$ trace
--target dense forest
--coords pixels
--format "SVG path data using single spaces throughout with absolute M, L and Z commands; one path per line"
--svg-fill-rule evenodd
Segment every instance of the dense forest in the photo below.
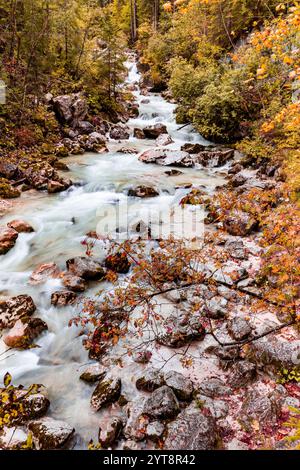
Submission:
M 0 214 L 3 220 L 0 229 L 0 367 L 4 377 L 0 395 L 0 449 L 53 449 L 72 445 L 77 448 L 236 450 L 300 448 L 299 292 L 300 280 L 300 4 L 295 1 L 261 0 L 0 0 Z M 104 206 L 134 200 L 141 204 L 139 217 L 157 197 L 156 210 L 161 210 L 169 196 L 188 214 L 201 212 L 203 233 L 193 233 L 192 248 L 184 236 L 164 238 L 155 234 L 155 223 L 146 225 L 144 236 L 138 219 L 135 238 L 106 237 L 97 224 Z M 84 420 L 71 406 L 69 391 L 74 386 L 73 402 L 88 403 Z M 123 222 L 120 218 L 116 233 L 121 234 Z M 20 367 L 28 359 L 32 367 Z M 86 397 L 94 384 L 90 402 Z

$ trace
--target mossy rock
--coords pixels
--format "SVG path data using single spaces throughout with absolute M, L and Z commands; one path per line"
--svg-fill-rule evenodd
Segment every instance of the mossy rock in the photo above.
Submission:
M 4 178 L 0 178 L 0 197 L 6 199 L 16 198 L 20 196 L 20 191 L 12 186 L 8 180 Z

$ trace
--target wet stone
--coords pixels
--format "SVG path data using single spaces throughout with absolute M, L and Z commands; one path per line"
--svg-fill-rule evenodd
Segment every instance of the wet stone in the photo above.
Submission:
M 166 386 L 162 386 L 154 391 L 145 402 L 143 409 L 144 413 L 148 416 L 153 419 L 167 419 L 175 417 L 178 413 L 180 409 L 178 401 L 172 389 Z
M 100 381 L 93 393 L 91 399 L 91 406 L 97 411 L 98 411 L 105 406 L 113 403 L 119 399 L 121 390 L 121 380 L 118 378 L 107 378 L 104 380 Z

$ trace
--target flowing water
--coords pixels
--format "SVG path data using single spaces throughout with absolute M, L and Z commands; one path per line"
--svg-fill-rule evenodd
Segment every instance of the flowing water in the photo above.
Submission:
M 134 202 L 134 218 L 139 221 L 147 211 L 166 210 L 178 201 L 189 190 L 176 187 L 191 183 L 196 186 L 204 186 L 208 194 L 213 192 L 216 186 L 223 183 L 223 177 L 216 172 L 199 168 L 182 169 L 183 174 L 171 177 L 165 175 L 166 167 L 138 162 L 138 155 L 117 152 L 124 147 L 135 148 L 140 152 L 155 146 L 155 141 L 131 138 L 126 142 L 109 141 L 109 152 L 102 154 L 87 153 L 83 155 L 70 157 L 65 160 L 71 170 L 70 176 L 77 184 L 64 193 L 53 195 L 32 191 L 25 193 L 12 211 L 2 219 L 2 225 L 15 218 L 26 220 L 34 226 L 36 232 L 29 234 L 20 234 L 15 247 L 7 254 L 0 257 L 0 293 L 2 298 L 25 293 L 32 296 L 37 306 L 36 315 L 48 323 L 48 332 L 42 335 L 37 341 L 39 347 L 24 351 L 6 350 L 4 343 L 0 340 L 0 377 L 9 371 L 15 384 L 21 383 L 25 386 L 35 383 L 41 383 L 47 387 L 51 404 L 49 414 L 55 418 L 65 420 L 74 426 L 78 435 L 76 448 L 84 448 L 91 438 L 96 438 L 100 419 L 108 410 L 95 414 L 90 408 L 89 403 L 92 387 L 79 380 L 79 375 L 89 361 L 87 352 L 83 346 L 79 328 L 68 326 L 69 320 L 76 315 L 76 307 L 54 308 L 50 303 L 51 293 L 62 287 L 60 279 L 50 279 L 39 286 L 32 286 L 28 283 L 31 272 L 42 263 L 56 262 L 61 269 L 65 269 L 65 261 L 71 257 L 85 254 L 81 243 L 88 231 L 95 230 L 101 216 L 108 214 L 109 224 L 122 231 L 128 204 Z M 127 122 L 133 132 L 134 127 L 143 127 L 160 122 L 165 124 L 174 141 L 168 148 L 179 149 L 182 144 L 188 142 L 206 143 L 191 127 L 178 130 L 174 114 L 175 106 L 166 101 L 158 94 L 141 95 L 138 87 L 134 93 L 139 106 L 140 116 Z M 128 198 L 128 188 L 139 184 L 155 186 L 159 192 L 159 196 L 149 199 Z M 136 84 L 140 79 L 135 63 L 128 61 L 128 84 Z M 134 387 L 124 379 L 123 385 L 128 394 L 134 393 Z M 89 296 L 96 294 L 99 284 L 90 287 Z M 117 205 L 120 209 L 117 222 L 114 209 Z M 128 378 L 130 374 L 124 370 L 118 374 Z M 135 369 L 130 369 L 134 375 Z M 142 103 L 145 99 L 150 101 Z

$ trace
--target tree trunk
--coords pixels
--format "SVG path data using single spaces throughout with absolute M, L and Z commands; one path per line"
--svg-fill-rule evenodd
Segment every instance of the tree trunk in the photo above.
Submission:
M 131 39 L 132 43 L 135 43 L 137 39 L 137 7 L 136 0 L 131 0 Z

